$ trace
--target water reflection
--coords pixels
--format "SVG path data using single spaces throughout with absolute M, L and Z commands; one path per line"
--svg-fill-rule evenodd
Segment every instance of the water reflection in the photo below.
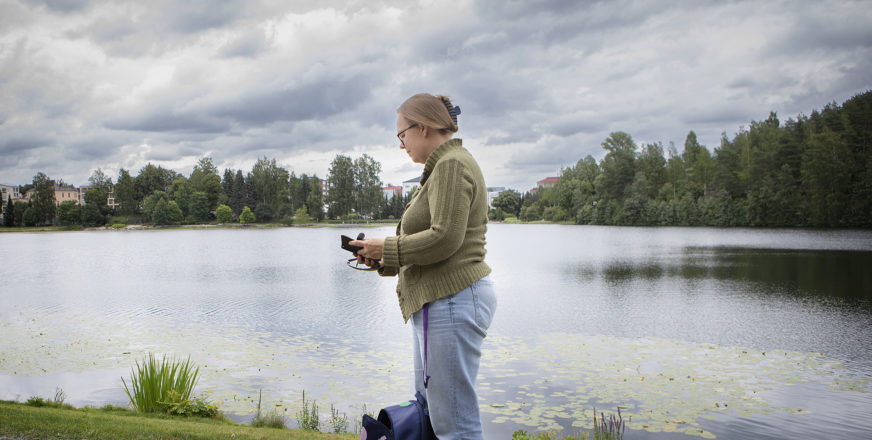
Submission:
M 688 280 L 725 280 L 733 282 L 743 281 L 759 285 L 761 291 L 788 291 L 794 294 L 833 297 L 855 300 L 869 300 L 872 296 L 872 251 L 767 249 L 715 247 L 686 247 L 676 258 L 661 257 L 657 262 L 624 260 L 612 261 L 603 264 L 601 270 L 590 264 L 583 264 L 575 270 L 580 280 L 593 280 L 600 274 L 607 283 L 614 285 L 639 280 L 655 280 L 666 277 Z

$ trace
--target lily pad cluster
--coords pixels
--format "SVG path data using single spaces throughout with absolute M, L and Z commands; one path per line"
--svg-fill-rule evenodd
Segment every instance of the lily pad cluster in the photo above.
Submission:
M 564 333 L 547 333 L 526 337 L 507 337 L 491 334 L 485 342 L 478 387 L 483 423 L 531 431 L 593 429 L 593 408 L 609 413 L 620 407 L 629 430 L 682 433 L 707 438 L 715 437 L 705 422 L 723 417 L 755 418 L 777 413 L 806 417 L 813 412 L 797 401 L 796 406 L 784 406 L 769 397 L 781 390 L 802 383 L 824 384 L 831 393 L 872 391 L 868 378 L 850 377 L 840 363 L 821 354 L 781 350 L 766 351 L 658 338 L 632 338 Z M 299 411 L 302 392 L 327 409 L 331 403 L 354 419 L 359 414 L 406 400 L 414 394 L 410 335 L 401 334 L 390 340 L 368 341 L 353 337 L 332 340 L 304 334 L 280 334 L 224 324 L 183 323 L 149 315 L 132 322 L 98 314 L 70 317 L 63 312 L 28 309 L 0 316 L 0 333 L 5 341 L 0 346 L 0 373 L 6 380 L 57 373 L 111 372 L 127 368 L 148 352 L 190 357 L 200 365 L 200 387 L 223 412 L 245 418 L 255 411 L 259 390 L 263 390 L 264 404 L 291 415 Z

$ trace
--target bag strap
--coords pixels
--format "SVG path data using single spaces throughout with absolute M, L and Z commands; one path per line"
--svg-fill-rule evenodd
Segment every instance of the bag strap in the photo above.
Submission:
M 423 307 L 423 326 L 424 348 L 424 352 L 423 379 L 423 383 L 426 390 L 430 377 L 427 373 L 428 371 L 428 347 L 427 343 L 428 339 L 428 321 L 429 303 L 425 303 Z

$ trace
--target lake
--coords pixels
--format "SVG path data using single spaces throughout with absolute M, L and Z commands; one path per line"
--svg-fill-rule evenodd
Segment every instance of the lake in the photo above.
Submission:
M 719 438 L 859 438 L 872 436 L 872 256 L 872 231 L 843 231 L 688 228 L 655 228 L 490 224 L 487 258 L 500 302 L 484 348 L 478 389 L 487 438 L 509 438 L 515 430 L 561 429 L 566 434 L 592 429 L 593 408 L 613 414 L 618 406 L 628 424 L 627 439 Z M 0 399 L 22 401 L 32 396 L 52 398 L 60 387 L 73 405 L 127 404 L 121 381 L 147 352 L 187 357 L 201 367 L 196 393 L 204 394 L 235 421 L 250 421 L 262 389 L 264 406 L 286 414 L 292 427 L 304 393 L 318 402 L 323 420 L 333 405 L 356 425 L 361 413 L 409 399 L 413 396 L 410 327 L 404 324 L 396 302 L 395 280 L 347 268 L 347 253 L 339 249 L 339 235 L 392 236 L 394 227 L 162 230 L 0 234 Z

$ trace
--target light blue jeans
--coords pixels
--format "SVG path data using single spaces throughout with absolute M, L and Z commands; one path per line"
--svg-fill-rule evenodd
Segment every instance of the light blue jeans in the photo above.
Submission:
M 494 286 L 490 278 L 486 276 L 460 292 L 430 303 L 428 323 L 428 373 L 430 379 L 426 390 L 423 381 L 423 356 L 424 352 L 423 327 L 423 309 L 415 313 L 411 317 L 414 329 L 414 342 L 415 388 L 427 399 L 431 421 L 436 435 L 441 440 L 463 439 L 468 440 L 483 439 L 477 394 L 475 388 L 481 355 L 481 347 L 497 306 L 497 301 Z

